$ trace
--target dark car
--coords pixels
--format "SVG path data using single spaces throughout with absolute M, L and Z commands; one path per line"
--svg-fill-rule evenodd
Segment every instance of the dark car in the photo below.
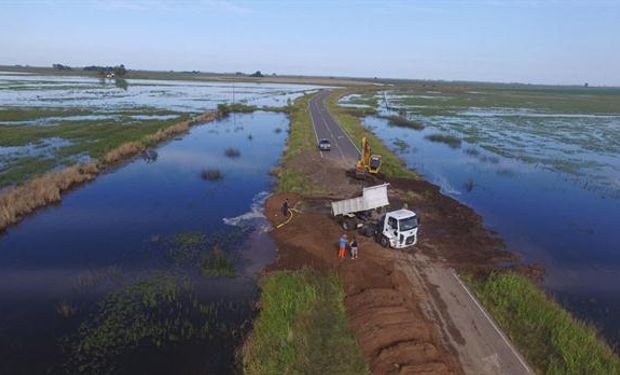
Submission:
M 323 138 L 319 140 L 318 146 L 321 151 L 330 151 L 331 149 L 331 145 L 330 141 L 324 138 Z

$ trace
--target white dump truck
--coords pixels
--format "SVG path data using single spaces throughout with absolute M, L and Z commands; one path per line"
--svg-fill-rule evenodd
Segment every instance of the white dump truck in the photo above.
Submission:
M 359 229 L 362 234 L 369 236 L 374 236 L 375 240 L 385 247 L 402 248 L 412 246 L 417 243 L 419 220 L 415 213 L 405 208 L 393 211 L 385 212 L 385 208 L 389 205 L 387 191 L 388 183 L 363 189 L 362 196 L 350 199 L 332 202 L 332 213 L 345 231 Z

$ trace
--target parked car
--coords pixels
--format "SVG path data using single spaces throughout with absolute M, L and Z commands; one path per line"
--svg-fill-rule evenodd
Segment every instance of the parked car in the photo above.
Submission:
M 321 151 L 330 151 L 331 149 L 331 144 L 329 140 L 324 138 L 323 138 L 319 140 L 318 146 Z

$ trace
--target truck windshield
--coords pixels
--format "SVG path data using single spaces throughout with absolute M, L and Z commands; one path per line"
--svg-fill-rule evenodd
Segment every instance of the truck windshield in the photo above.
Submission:
M 416 215 L 411 217 L 399 220 L 400 231 L 407 231 L 418 227 L 418 221 Z

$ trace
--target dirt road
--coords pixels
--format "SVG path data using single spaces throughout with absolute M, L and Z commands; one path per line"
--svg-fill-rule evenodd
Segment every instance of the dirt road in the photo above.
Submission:
M 307 260 L 316 266 L 336 268 L 345 282 L 347 304 L 353 327 L 375 373 L 385 373 L 394 364 L 401 374 L 406 367 L 413 372 L 424 369 L 431 373 L 451 373 L 455 371 L 452 356 L 458 359 L 460 369 L 466 374 L 532 374 L 531 370 L 520 355 L 460 279 L 450 264 L 470 262 L 484 264 L 502 256 L 501 252 L 494 252 L 498 242 L 492 238 L 486 239 L 479 217 L 449 198 L 442 196 L 426 182 L 393 181 L 393 187 L 403 195 L 412 194 L 419 197 L 408 202 L 416 210 L 416 203 L 426 202 L 427 207 L 420 207 L 424 225 L 421 229 L 421 243 L 415 253 L 382 249 L 370 239 L 364 239 L 362 245 L 367 258 L 361 263 L 338 263 L 329 244 L 317 245 L 330 232 L 336 240 L 339 231 L 335 223 L 324 214 L 301 218 L 288 228 L 274 234 L 281 248 L 289 246 L 289 241 L 296 244 L 294 253 L 282 252 L 279 265 L 290 263 L 285 268 Z M 317 137 L 331 139 L 333 150 L 322 155 L 333 165 L 345 165 L 342 161 L 357 158 L 357 150 L 347 135 L 328 112 L 323 101 L 329 92 L 323 90 L 309 104 Z M 389 198 L 397 205 L 401 204 L 397 196 Z M 365 262 L 371 262 L 373 266 L 365 266 Z M 302 243 L 305 250 L 300 253 Z M 466 256 L 472 259 L 460 259 Z M 323 228 L 316 233 L 316 228 Z

